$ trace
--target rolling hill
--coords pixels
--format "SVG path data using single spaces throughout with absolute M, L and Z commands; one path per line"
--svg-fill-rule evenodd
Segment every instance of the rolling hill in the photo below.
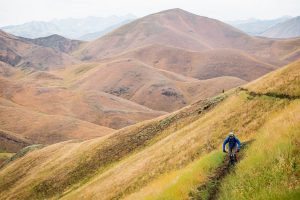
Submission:
M 81 127 L 92 126 L 90 123 L 103 130 L 117 129 L 172 112 L 190 104 L 200 99 L 208 98 L 255 79 L 282 66 L 287 63 L 298 59 L 300 55 L 300 38 L 280 40 L 252 37 L 220 21 L 195 15 L 179 9 L 173 9 L 150 15 L 127 24 L 94 41 L 84 42 L 72 40 L 56 35 L 43 38 L 31 39 L 22 38 L 1 32 L 0 37 L 1 46 L 0 61 L 0 73 L 3 78 L 0 79 L 1 97 L 3 101 L 12 103 L 14 109 L 3 106 L 3 112 L 16 113 L 16 115 L 3 115 L 1 127 L 4 131 L 25 136 L 42 137 L 35 141 L 43 143 L 51 143 L 74 138 L 90 138 L 89 135 L 95 136 L 94 132 L 90 132 L 77 135 Z M 47 129 L 42 133 L 37 133 L 43 129 L 35 128 L 30 129 L 29 124 L 36 120 L 40 113 L 44 116 L 39 123 L 45 125 L 59 124 L 52 127 L 60 126 L 63 121 L 71 122 L 79 125 L 73 126 L 71 132 L 67 127 L 65 132 L 59 133 Z M 23 118 L 19 106 L 23 109 L 28 120 L 18 126 L 12 126 L 11 121 Z M 57 116 L 50 120 L 51 116 Z
M 52 144 L 61 141 L 72 139 L 87 139 L 102 136 L 108 133 L 114 132 L 113 129 L 101 126 L 74 118 L 62 115 L 50 114 L 44 113 L 37 110 L 29 109 L 21 105 L 16 104 L 12 101 L 5 99 L 1 97 L 0 102 L 0 108 L 1 116 L 0 114 L 1 129 L 9 135 L 10 132 L 14 134 L 17 138 L 23 138 L 28 140 L 30 144 L 33 143 Z
M 17 37 L 6 33 L 0 30 L 0 61 L 8 64 L 14 67 L 26 68 L 30 68 L 38 70 L 43 70 L 51 68 L 55 68 L 73 64 L 80 62 L 69 55 L 51 48 L 40 46 L 33 43 Z
M 283 57 L 299 48 L 299 39 L 292 41 L 288 41 L 274 40 L 255 37 L 250 36 L 229 25 L 217 20 L 196 15 L 180 9 L 172 9 L 143 17 L 119 28 L 112 32 L 94 41 L 88 42 L 72 54 L 83 60 L 97 60 L 134 50 L 134 49 L 156 44 L 178 48 L 190 51 L 204 51 L 216 49 L 234 49 L 250 55 L 263 62 L 274 65 L 278 67 L 288 63 Z
M 228 23 L 246 33 L 250 35 L 259 35 L 268 29 L 278 24 L 286 21 L 290 19 L 292 17 L 288 16 L 284 16 L 279 18 L 266 20 L 257 19 L 241 20 L 233 21 L 229 21 Z
M 219 49 L 207 50 L 199 52 L 190 51 L 169 46 L 157 45 L 156 44 L 138 48 L 120 55 L 121 58 L 133 58 L 154 67 L 190 77 L 202 80 L 225 76 L 233 76 L 248 81 L 253 80 L 277 68 L 277 66 L 263 62 L 250 55 L 245 52 L 233 49 Z
M 219 21 L 212 19 L 195 15 L 180 9 L 173 9 L 146 16 L 121 27 L 99 39 L 86 44 L 87 45 L 74 54 L 84 60 L 93 60 L 118 54 L 127 50 L 151 44 L 159 44 L 168 46 L 172 46 L 189 50 L 197 51 L 215 48 L 235 47 L 240 45 L 239 41 L 252 40 L 252 38 L 232 27 Z
M 298 16 L 283 22 L 271 27 L 260 34 L 262 36 L 272 38 L 287 38 L 300 37 L 300 16 Z
M 300 104 L 299 100 L 300 62 L 296 61 L 261 78 L 256 81 L 213 98 L 202 100 L 169 115 L 127 127 L 107 136 L 101 138 L 80 142 L 69 141 L 48 146 L 30 153 L 12 162 L 0 169 L 0 199 L 47 199 L 51 198 L 70 199 L 173 199 L 201 198 L 229 199 L 233 196 L 243 199 L 297 199 L 300 193 L 299 176 L 299 118 Z M 221 145 L 228 132 L 233 130 L 244 144 L 240 161 L 235 167 L 236 173 L 231 173 L 220 175 L 220 169 L 226 165 L 224 162 L 225 154 L 221 152 Z
M 119 96 L 156 110 L 173 111 L 190 103 L 201 97 L 205 98 L 216 94 L 222 91 L 239 85 L 244 81 L 251 81 L 286 64 L 299 58 L 300 39 L 284 40 L 275 40 L 250 36 L 220 21 L 192 14 L 180 9 L 173 9 L 146 16 L 123 26 L 96 40 L 84 44 L 71 54 L 84 61 L 98 62 L 102 67 L 95 68 L 84 74 L 84 78 L 78 78 L 74 87 L 79 87 L 85 90 L 95 89 Z M 165 75 L 171 72 L 182 75 L 186 77 L 184 82 L 194 82 L 188 83 L 189 91 L 186 83 L 175 82 Z M 213 79 L 226 80 L 226 87 L 218 86 L 218 81 L 213 85 L 201 83 L 189 78 L 201 80 Z M 164 72 L 163 76 L 155 74 Z M 211 92 L 200 92 L 204 89 Z M 239 84 L 236 79 L 240 79 Z
M 85 67 L 79 68 L 87 70 L 73 82 L 73 87 L 78 87 L 87 90 L 103 91 L 132 101 L 155 110 L 173 111 L 193 102 L 200 97 L 205 98 L 241 84 L 245 81 L 251 81 L 286 64 L 299 58 L 300 39 L 284 40 L 276 40 L 249 36 L 233 27 L 217 20 L 195 15 L 180 9 L 173 9 L 146 16 L 123 26 L 96 40 L 83 44 L 71 54 L 85 62 L 97 62 L 100 66 L 89 68 Z M 207 79 L 213 79 L 206 83 L 214 83 L 214 79 L 226 81 L 223 88 L 221 81 L 217 81 L 213 84 L 203 84 Z M 176 78 L 176 74 L 183 75 L 185 80 Z M 194 79 L 202 80 L 201 84 Z
M 169 111 L 173 111 L 191 103 L 197 99 L 212 96 L 229 89 L 245 83 L 246 82 L 238 78 L 226 76 L 207 80 L 198 80 L 161 69 L 157 69 L 136 60 L 121 59 L 119 60 L 113 59 L 111 62 L 105 61 L 91 68 L 89 65 L 82 69 L 82 65 L 79 65 L 79 69 L 87 71 L 78 77 L 74 78 L 69 87 L 74 88 L 78 88 L 85 91 L 103 91 L 122 98 L 127 99 L 155 110 Z M 68 72 L 65 74 L 69 75 L 72 73 Z M 75 70 L 74 66 L 72 69 Z
M 47 37 L 51 35 L 56 34 L 61 35 L 68 38 L 77 39 L 83 35 L 96 32 L 105 30 L 113 25 L 117 25 L 125 20 L 131 20 L 137 18 L 129 13 L 128 15 L 120 16 L 97 17 L 93 16 L 82 18 L 72 18 L 58 19 L 50 21 L 34 21 L 28 22 L 23 24 L 0 27 L 4 31 L 10 33 L 17 36 L 29 38 L 33 39 L 43 37 Z
M 43 76 L 43 81 L 45 76 L 50 74 L 40 73 L 34 73 L 31 75 L 32 79 L 25 78 L 25 80 L 14 81 L 8 80 L 4 78 L 0 78 L 0 96 L 5 99 L 32 111 L 50 115 L 56 115 L 75 118 L 96 124 L 113 128 L 121 128 L 128 125 L 164 114 L 164 112 L 155 111 L 134 103 L 103 92 L 92 91 L 88 92 L 77 90 L 72 90 L 62 87 L 43 87 L 30 83 L 38 77 Z M 4 115 L 0 117 L 4 120 L 14 121 L 9 116 Z M 2 124 L 3 127 L 6 124 Z
M 83 42 L 78 40 L 74 40 L 68 39 L 59 35 L 55 34 L 56 35 L 52 35 L 45 37 L 38 38 L 34 39 L 22 38 L 23 40 L 28 41 L 40 46 L 49 47 L 61 52 L 68 53 L 73 51 L 79 47 Z

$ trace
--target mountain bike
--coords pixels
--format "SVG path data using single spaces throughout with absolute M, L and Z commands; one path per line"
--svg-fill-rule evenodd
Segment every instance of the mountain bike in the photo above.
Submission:
M 230 165 L 234 166 L 236 164 L 237 160 L 236 153 L 239 151 L 228 151 L 230 152 L 227 151 L 225 152 L 229 154 L 229 165 Z
M 232 153 L 228 153 L 230 154 L 229 159 L 229 164 L 233 166 L 234 166 L 237 161 L 236 156 L 234 152 L 230 152 Z

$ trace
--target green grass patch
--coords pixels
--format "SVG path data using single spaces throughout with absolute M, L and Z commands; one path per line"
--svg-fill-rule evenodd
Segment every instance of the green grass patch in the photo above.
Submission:
M 87 72 L 91 69 L 95 67 L 95 65 L 86 65 L 79 67 L 74 70 L 74 74 L 77 75 L 79 75 Z
M 15 154 L 13 153 L 2 153 L 1 151 L 0 155 L 0 159 L 3 160 L 5 160 L 13 156 Z
M 223 162 L 225 154 L 219 151 L 214 151 L 206 155 L 193 162 L 186 167 L 182 169 L 168 174 L 161 177 L 153 183 L 153 188 L 149 189 L 157 191 L 142 198 L 148 200 L 177 200 L 188 199 L 190 194 L 191 190 L 196 190 L 199 183 L 204 182 L 208 180 L 210 175 L 212 175 L 215 171 Z
M 221 184 L 220 193 L 217 198 L 224 200 L 231 200 L 233 197 L 237 199 L 248 199 L 263 200 L 270 199 L 274 200 L 289 199 L 299 199 L 300 195 L 299 191 L 300 167 L 300 156 L 299 143 L 300 123 L 296 116 L 296 111 L 293 113 L 289 113 L 281 117 L 270 122 L 262 129 L 258 132 L 256 140 L 246 153 L 245 158 L 237 166 L 236 173 L 228 175 Z

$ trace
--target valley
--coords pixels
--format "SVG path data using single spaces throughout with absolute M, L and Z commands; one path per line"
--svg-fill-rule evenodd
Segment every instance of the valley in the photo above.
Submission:
M 56 34 L 35 39 L 16 36 L 0 30 L 0 199 L 148 199 L 229 199 L 233 196 L 240 199 L 297 199 L 300 195 L 299 175 L 300 81 L 300 37 L 278 39 L 248 35 L 234 27 L 218 20 L 198 15 L 176 8 L 148 15 L 118 26 L 99 38 L 89 41 L 70 39 Z M 235 167 L 225 174 L 226 154 L 221 152 L 221 144 L 231 130 L 235 132 L 244 145 L 241 158 Z

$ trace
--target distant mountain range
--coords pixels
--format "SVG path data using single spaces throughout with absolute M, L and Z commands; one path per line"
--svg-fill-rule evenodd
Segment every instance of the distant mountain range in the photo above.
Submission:
M 109 28 L 119 24 L 120 27 L 125 22 L 129 22 L 137 17 L 133 15 L 129 14 L 128 15 L 122 16 L 98 17 L 93 17 L 79 18 L 77 19 L 73 18 L 54 20 L 48 22 L 42 21 L 34 21 L 26 23 L 19 25 L 14 25 L 2 27 L 0 28 L 4 31 L 12 34 L 18 36 L 29 38 L 35 38 L 44 37 L 56 34 L 69 38 L 73 39 L 77 39 L 84 35 L 91 33 L 100 32 L 104 31 Z
M 230 21 L 226 22 L 237 28 L 248 34 L 253 35 L 259 35 L 271 27 L 277 25 L 277 24 L 288 20 L 292 18 L 289 16 L 284 16 L 276 19 L 266 20 L 254 19 L 242 20 Z
M 133 15 L 129 14 L 124 16 L 96 17 L 89 17 L 78 19 L 73 18 L 54 20 L 48 22 L 42 21 L 34 21 L 18 25 L 13 25 L 2 27 L 0 27 L 4 32 L 10 33 L 16 36 L 33 39 L 43 37 L 47 37 L 51 35 L 60 35 L 67 38 L 88 41 L 94 40 L 101 37 L 110 32 L 138 18 Z M 255 19 L 228 21 L 227 23 L 244 32 L 250 35 L 278 38 L 299 37 L 300 21 L 297 17 L 293 18 L 289 16 L 284 16 L 276 19 L 266 20 Z M 288 22 L 285 24 L 281 23 Z
M 196 15 L 180 9 L 173 9 L 149 15 L 122 26 L 95 40 L 88 42 L 72 40 L 56 35 L 33 39 L 15 36 L 0 30 L 0 105 L 4 114 L 0 115 L 1 130 L 12 138 L 18 137 L 22 144 L 19 148 L 27 141 L 37 143 L 48 144 L 69 139 L 90 138 L 106 135 L 117 129 L 145 120 L 154 118 L 179 109 L 201 99 L 210 97 L 253 80 L 288 63 L 300 59 L 300 38 L 281 40 L 250 36 L 239 30 L 218 20 Z
M 120 22 L 122 23 L 115 24 L 103 30 L 91 33 L 86 34 L 81 36 L 81 37 L 78 38 L 79 40 L 88 41 L 94 40 L 101 37 L 110 32 L 124 25 L 133 21 L 135 20 L 133 19 L 129 19 L 127 20 Z
M 172 9 L 148 15 L 126 24 L 97 39 L 85 42 L 54 35 L 33 39 L 15 36 L 0 30 L 0 200 L 13 199 L 78 199 L 82 200 L 137 199 L 215 199 L 219 198 L 230 200 L 233 195 L 240 200 L 251 199 L 280 199 L 299 200 L 299 187 L 300 89 L 300 38 L 279 39 L 251 36 L 219 20 L 193 14 L 180 9 Z M 229 166 L 227 156 L 221 149 L 222 143 L 230 131 L 234 131 L 243 143 L 236 166 Z M 299 22 L 291 23 L 278 28 L 287 31 Z M 32 144 L 43 144 L 26 147 Z
M 283 22 L 271 27 L 262 33 L 261 36 L 263 36 L 273 38 L 286 38 L 299 37 L 300 35 L 300 16 L 293 18 Z

